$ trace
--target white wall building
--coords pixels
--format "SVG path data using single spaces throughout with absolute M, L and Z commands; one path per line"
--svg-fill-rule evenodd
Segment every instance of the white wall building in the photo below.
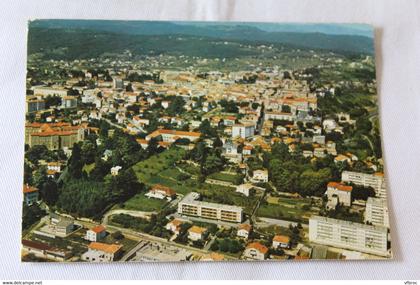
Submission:
M 366 187 L 372 187 L 376 193 L 376 197 L 380 198 L 387 199 L 386 186 L 386 181 L 384 177 L 383 173 L 379 173 L 369 174 L 359 172 L 347 171 L 343 171 L 341 180 L 344 182 L 352 183 Z
M 122 245 L 112 244 L 108 244 L 97 242 L 91 242 L 88 247 L 88 251 L 83 254 L 82 253 L 81 259 L 86 261 L 93 262 L 109 262 L 113 261 L 120 255 L 122 251 L 121 252 Z
M 389 229 L 389 215 L 388 208 L 386 200 L 379 198 L 368 197 L 366 204 L 365 216 L 364 219 L 365 223 L 370 223 L 374 225 L 378 225 L 388 227 Z
M 312 216 L 309 220 L 309 239 L 311 242 L 335 247 L 353 250 L 376 255 L 383 256 L 390 256 L 390 252 L 388 249 L 388 228 L 381 226 L 374 226 L 341 220 L 318 216 Z
M 255 130 L 255 125 L 252 123 L 246 123 L 242 124 L 236 124 L 232 126 L 232 138 L 240 137 L 243 138 L 253 137 Z

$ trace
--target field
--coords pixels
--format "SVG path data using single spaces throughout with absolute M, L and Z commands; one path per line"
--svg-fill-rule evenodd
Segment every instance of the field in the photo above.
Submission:
M 161 210 L 168 204 L 168 200 L 162 200 L 151 198 L 146 197 L 143 193 L 139 193 L 124 203 L 124 209 L 131 210 L 150 212 L 155 211 L 157 212 Z
M 307 223 L 308 218 L 313 212 L 310 205 L 311 199 L 301 198 L 295 199 L 297 198 L 275 197 L 267 197 L 266 203 L 262 203 L 257 212 L 257 216 L 278 219 L 283 219 L 292 221 L 301 222 Z
M 151 179 L 155 176 L 160 174 L 163 171 L 174 167 L 175 162 L 181 159 L 185 153 L 185 150 L 178 148 L 173 147 L 159 154 L 152 156 L 146 160 L 140 162 L 133 166 L 133 169 L 139 181 L 146 184 L 154 184 L 150 183 Z

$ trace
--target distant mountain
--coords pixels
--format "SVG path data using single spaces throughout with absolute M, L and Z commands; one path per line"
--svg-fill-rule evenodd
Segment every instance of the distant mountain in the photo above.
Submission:
M 192 22 L 167 22 L 145 21 L 119 21 L 97 20 L 37 20 L 30 23 L 30 30 L 36 28 L 59 29 L 64 29 L 98 31 L 114 33 L 124 35 L 140 35 L 144 36 L 159 35 L 182 35 L 215 38 L 223 40 L 254 41 L 258 42 L 287 44 L 303 48 L 331 50 L 336 52 L 359 53 L 373 54 L 374 48 L 373 39 L 359 34 L 371 34 L 370 27 L 365 25 L 358 25 L 354 26 L 344 25 L 308 24 L 309 25 L 287 24 L 245 23 L 214 23 Z

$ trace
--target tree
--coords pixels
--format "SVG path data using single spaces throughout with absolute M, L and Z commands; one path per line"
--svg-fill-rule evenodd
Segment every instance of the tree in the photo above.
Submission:
M 85 140 L 82 145 L 81 150 L 81 155 L 84 159 L 84 161 L 86 164 L 90 164 L 94 162 L 95 161 L 96 149 L 96 144 L 89 140 Z
M 40 218 L 44 216 L 46 214 L 44 210 L 43 210 L 35 203 L 30 206 L 26 205 L 26 203 L 23 204 L 22 224 L 22 228 L 23 230 L 27 229 L 36 222 L 40 220 Z
M 149 157 L 157 153 L 159 148 L 158 143 L 156 138 L 151 138 L 148 144 L 146 151 Z
M 76 179 L 80 179 L 82 176 L 82 169 L 84 165 L 84 162 L 82 158 L 81 149 L 79 144 L 75 143 L 72 150 L 72 154 L 69 160 L 68 167 L 68 172 L 71 177 Z
M 291 113 L 291 109 L 289 105 L 282 105 L 281 109 L 283 113 L 284 112 L 287 113 Z
M 172 116 L 175 116 L 180 114 L 184 112 L 185 110 L 184 108 L 185 102 L 183 98 L 179 96 L 176 96 L 172 102 L 170 103 L 168 108 L 167 109 L 168 114 Z
M 318 171 L 309 170 L 305 170 L 300 176 L 299 181 L 299 194 L 306 196 L 322 196 L 326 188 L 326 184 L 332 179 L 331 171 L 329 168 L 325 168 Z
M 217 136 L 214 141 L 213 144 L 213 148 L 222 147 L 223 145 L 223 143 L 221 139 Z
M 47 179 L 40 188 L 40 192 L 42 199 L 47 205 L 52 206 L 57 202 L 58 198 L 58 189 L 57 184 L 54 179 L 51 178 L 47 178 Z

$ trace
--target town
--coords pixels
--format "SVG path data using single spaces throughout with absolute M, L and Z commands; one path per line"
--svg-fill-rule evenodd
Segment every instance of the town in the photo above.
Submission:
M 381 147 L 377 102 L 374 58 L 370 55 L 349 56 L 317 49 L 295 48 L 286 51 L 274 44 L 220 40 L 214 45 L 251 50 L 260 56 L 241 55 L 230 57 L 160 54 L 134 55 L 132 50 L 87 58 L 46 58 L 39 52 L 28 55 L 25 138 L 25 159 L 23 189 L 22 260 L 109 262 L 114 261 L 190 261 L 348 259 L 379 259 L 392 257 L 387 201 L 387 191 Z M 176 41 L 188 40 L 177 35 Z

